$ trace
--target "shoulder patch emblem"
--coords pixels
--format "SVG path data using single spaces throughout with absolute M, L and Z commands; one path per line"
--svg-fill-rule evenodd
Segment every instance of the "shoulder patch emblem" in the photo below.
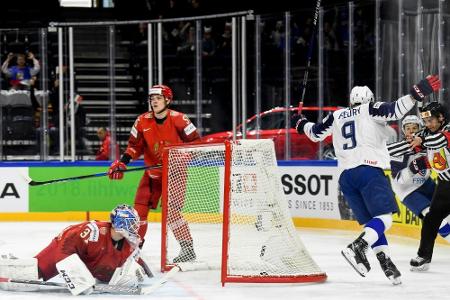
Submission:
M 187 136 L 194 132 L 196 129 L 196 128 L 193 123 L 191 123 L 185 127 L 184 130 L 184 131 Z
M 88 241 L 94 241 L 94 242 L 98 241 L 99 237 L 99 229 L 96 223 L 95 222 L 91 222 L 86 226 L 91 230 Z
M 135 126 L 133 126 L 130 133 L 131 133 L 131 136 L 132 134 L 134 138 L 137 138 L 138 132 Z

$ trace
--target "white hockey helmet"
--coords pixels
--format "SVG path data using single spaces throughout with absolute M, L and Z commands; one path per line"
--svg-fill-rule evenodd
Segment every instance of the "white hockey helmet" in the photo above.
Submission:
M 350 95 L 350 105 L 355 105 L 368 103 L 374 101 L 374 96 L 372 91 L 366 86 L 356 86 L 352 88 Z
M 401 123 L 402 129 L 402 131 L 405 135 L 405 126 L 408 124 L 417 124 L 419 128 L 420 129 L 423 125 L 422 121 L 418 116 L 414 115 L 408 115 L 404 117 Z

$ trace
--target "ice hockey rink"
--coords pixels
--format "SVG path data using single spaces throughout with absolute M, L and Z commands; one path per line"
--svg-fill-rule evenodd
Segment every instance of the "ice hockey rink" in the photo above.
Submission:
M 359 232 L 321 229 L 299 228 L 298 233 L 314 259 L 327 274 L 328 278 L 325 283 L 313 284 L 243 284 L 229 283 L 225 287 L 221 287 L 219 271 L 202 271 L 180 272 L 168 282 L 150 295 L 126 295 L 96 294 L 76 297 L 98 299 L 127 299 L 131 298 L 152 299 L 201 300 L 219 299 L 223 300 L 236 299 L 344 299 L 398 299 L 450 299 L 450 289 L 448 282 L 450 271 L 450 246 L 439 244 L 435 247 L 434 260 L 428 273 L 409 272 L 409 260 L 417 252 L 418 240 L 389 236 L 393 259 L 402 273 L 402 284 L 394 287 L 383 274 L 374 255 L 368 254 L 372 269 L 366 278 L 361 277 L 349 266 L 339 251 L 357 236 Z M 49 243 L 52 238 L 70 223 L 52 222 L 0 222 L 0 253 L 12 253 L 19 257 L 32 257 Z M 39 292 L 20 292 L 0 291 L 0 300 L 14 299 L 18 300 L 37 299 L 74 299 L 70 293 L 62 290 L 48 290 Z M 160 251 L 160 224 L 151 223 L 149 227 L 143 252 L 147 256 L 155 271 L 158 271 Z

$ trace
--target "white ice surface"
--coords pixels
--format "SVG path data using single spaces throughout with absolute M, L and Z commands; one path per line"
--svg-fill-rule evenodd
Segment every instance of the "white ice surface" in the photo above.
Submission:
M 393 261 L 402 273 L 402 284 L 394 287 L 383 274 L 373 254 L 368 254 L 372 269 L 366 278 L 361 277 L 349 266 L 340 253 L 342 249 L 357 236 L 359 232 L 310 229 L 300 228 L 299 233 L 304 243 L 315 260 L 328 275 L 328 281 L 320 284 L 239 284 L 231 283 L 222 288 L 219 271 L 204 271 L 180 272 L 168 283 L 149 296 L 131 296 L 98 294 L 78 297 L 84 299 L 150 299 L 203 300 L 218 299 L 222 300 L 275 299 L 279 300 L 298 299 L 356 299 L 360 300 L 415 299 L 450 299 L 450 247 L 446 245 L 436 245 L 434 258 L 429 271 L 424 273 L 409 272 L 409 260 L 416 255 L 418 241 L 412 239 L 389 236 Z M 18 223 L 0 222 L 0 253 L 12 253 L 20 257 L 32 257 L 49 243 L 52 238 L 70 223 L 16 222 Z M 160 228 L 158 224 L 150 224 L 143 252 L 149 258 L 154 270 L 158 270 L 160 251 Z M 0 291 L 0 300 L 65 299 L 74 299 L 68 292 L 18 292 Z

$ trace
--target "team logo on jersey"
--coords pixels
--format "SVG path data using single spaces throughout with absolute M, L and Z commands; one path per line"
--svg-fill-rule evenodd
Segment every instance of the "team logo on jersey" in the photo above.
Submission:
M 170 111 L 170 115 L 173 116 L 177 116 L 178 114 L 178 112 L 174 111 Z
M 448 168 L 445 152 L 444 154 L 443 150 L 445 149 L 441 149 L 440 152 L 435 152 L 433 156 L 432 165 L 433 168 L 439 171 L 442 171 Z

